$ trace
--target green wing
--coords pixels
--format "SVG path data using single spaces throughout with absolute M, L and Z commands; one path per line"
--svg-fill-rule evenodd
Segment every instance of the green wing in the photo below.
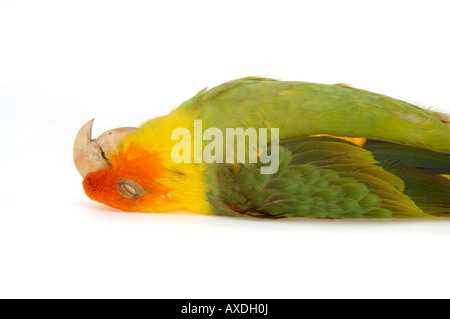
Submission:
M 386 158 L 380 163 L 375 160 L 371 152 L 348 142 L 331 138 L 310 137 L 280 142 L 280 164 L 278 172 L 273 175 L 264 175 L 260 173 L 261 164 L 215 164 L 207 166 L 207 181 L 210 186 L 208 198 L 217 215 L 247 216 L 267 218 L 300 217 L 335 218 L 384 218 L 407 217 L 426 217 L 450 215 L 450 181 L 438 174 L 450 170 L 450 159 L 446 156 L 435 152 L 419 150 L 418 162 L 422 164 L 422 170 L 413 166 L 414 162 L 403 155 Z M 394 148 L 399 145 L 391 144 L 380 149 L 375 156 L 383 157 L 381 149 Z M 369 143 L 368 148 L 376 149 L 374 145 Z M 410 147 L 408 155 L 415 150 Z
M 380 141 L 368 141 L 364 147 L 371 152 L 383 168 L 399 177 L 404 181 L 406 186 L 404 192 L 408 196 L 424 211 L 430 214 L 438 216 L 450 216 L 450 180 L 439 175 L 442 174 L 450 175 L 450 154 L 443 154 L 426 150 Z
M 384 140 L 437 151 L 450 152 L 450 128 L 443 123 L 450 120 L 446 115 L 422 109 L 409 103 L 386 96 L 342 85 L 328 85 L 304 82 L 287 82 L 258 78 L 245 78 L 226 83 L 210 90 L 203 90 L 190 100 L 182 104 L 180 109 L 196 115 L 203 120 L 203 127 L 217 127 L 225 132 L 225 128 L 280 128 L 280 140 L 311 136 L 319 134 L 329 134 L 335 136 L 362 137 Z

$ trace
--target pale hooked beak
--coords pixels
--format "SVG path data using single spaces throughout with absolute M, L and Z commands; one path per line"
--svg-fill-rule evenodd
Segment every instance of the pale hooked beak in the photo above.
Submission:
M 130 127 L 119 128 L 107 131 L 102 134 L 96 139 L 91 139 L 94 118 L 82 126 L 76 137 L 73 150 L 73 154 L 75 165 L 81 176 L 84 178 L 89 174 L 101 170 L 111 165 L 103 155 L 117 150 L 117 148 L 124 137 L 129 133 L 136 130 L 138 128 Z

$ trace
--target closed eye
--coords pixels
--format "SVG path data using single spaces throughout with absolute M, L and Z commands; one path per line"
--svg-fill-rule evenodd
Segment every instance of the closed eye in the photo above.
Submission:
M 135 200 L 143 196 L 148 193 L 140 184 L 135 181 L 131 179 L 125 178 L 123 178 L 118 182 L 117 186 L 117 190 L 120 196 L 127 199 Z

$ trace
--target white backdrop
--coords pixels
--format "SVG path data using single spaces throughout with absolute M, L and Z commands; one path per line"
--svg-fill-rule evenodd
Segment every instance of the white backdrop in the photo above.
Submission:
M 344 83 L 409 101 L 416 104 L 450 112 L 449 80 L 450 54 L 448 7 L 446 1 L 312 1 L 2 1 L 0 5 L 0 154 L 1 167 L 0 258 L 0 297 L 50 297 L 257 298 L 450 297 L 450 220 L 376 221 L 333 221 L 329 220 L 259 221 L 185 214 L 134 214 L 119 212 L 91 201 L 84 194 L 79 176 L 72 162 L 72 144 L 78 129 L 88 120 L 95 117 L 94 136 L 118 126 L 136 126 L 155 116 L 165 114 L 204 87 L 211 87 L 232 79 L 251 75 L 323 83 Z

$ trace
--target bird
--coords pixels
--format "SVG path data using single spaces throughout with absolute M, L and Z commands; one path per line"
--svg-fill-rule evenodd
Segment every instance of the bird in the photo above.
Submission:
M 82 185 L 87 196 L 91 199 L 116 209 L 132 212 L 169 212 L 177 210 L 210 215 L 271 219 L 294 217 L 336 219 L 417 218 L 450 217 L 450 115 L 421 107 L 391 97 L 352 87 L 346 84 L 326 84 L 278 80 L 260 77 L 247 77 L 230 81 L 213 88 L 205 88 L 166 115 L 154 118 L 137 127 L 124 127 L 107 131 L 96 139 L 92 138 L 93 119 L 82 126 L 75 139 L 73 156 L 76 167 L 83 179 Z

